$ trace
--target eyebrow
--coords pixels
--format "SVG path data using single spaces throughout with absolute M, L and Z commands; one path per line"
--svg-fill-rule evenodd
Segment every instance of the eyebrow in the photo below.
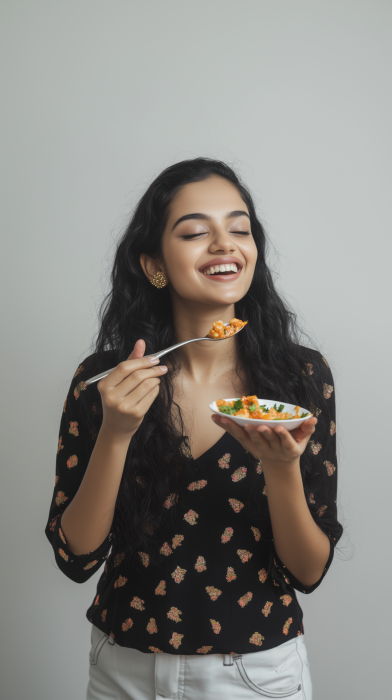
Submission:
M 210 221 L 213 219 L 209 215 L 202 213 L 192 213 L 183 216 L 178 219 L 175 223 L 172 229 L 172 232 L 176 226 L 183 221 L 188 220 L 194 219 L 199 220 L 205 220 Z M 237 218 L 238 216 L 245 215 L 250 219 L 249 214 L 246 212 L 241 210 L 237 210 L 231 212 L 226 215 L 225 219 L 233 218 Z

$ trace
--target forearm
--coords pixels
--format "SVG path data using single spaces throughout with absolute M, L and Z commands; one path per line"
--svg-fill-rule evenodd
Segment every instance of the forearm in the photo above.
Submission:
M 263 460 L 263 471 L 264 475 L 275 548 L 278 555 L 281 560 L 298 580 L 306 586 L 312 586 L 322 575 L 330 553 L 330 544 L 328 538 L 316 524 L 309 510 L 305 497 L 298 458 L 293 463 L 277 464 L 269 464 Z
M 76 555 L 85 554 L 97 549 L 107 536 L 111 528 L 117 496 L 123 472 L 129 441 L 116 441 L 101 426 L 85 475 L 75 496 L 62 515 L 61 526 L 69 548 Z

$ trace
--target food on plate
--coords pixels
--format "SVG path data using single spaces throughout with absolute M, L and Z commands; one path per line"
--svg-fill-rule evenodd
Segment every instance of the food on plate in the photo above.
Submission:
M 221 320 L 213 323 L 211 328 L 208 334 L 208 337 L 213 338 L 221 338 L 230 336 L 234 334 L 248 323 L 235 318 L 232 318 L 229 323 L 229 326 L 225 326 Z
M 247 418 L 266 420 L 287 420 L 301 418 L 313 415 L 306 411 L 300 414 L 300 407 L 296 406 L 293 414 L 284 410 L 284 404 L 275 405 L 269 408 L 264 404 L 259 404 L 258 400 L 256 396 L 243 396 L 239 399 L 228 401 L 222 399 L 216 400 L 216 406 L 221 413 Z

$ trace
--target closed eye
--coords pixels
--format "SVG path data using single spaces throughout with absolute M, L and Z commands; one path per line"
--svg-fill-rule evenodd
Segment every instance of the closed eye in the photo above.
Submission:
M 205 231 L 204 233 L 194 234 L 185 235 L 181 236 L 182 239 L 187 240 L 194 238 L 198 236 L 205 235 Z M 238 234 L 245 235 L 245 236 L 250 235 L 250 232 L 248 231 L 234 231 L 229 233 L 234 233 Z

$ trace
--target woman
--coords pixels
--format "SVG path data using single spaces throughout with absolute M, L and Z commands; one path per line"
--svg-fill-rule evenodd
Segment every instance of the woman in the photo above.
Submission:
M 294 317 L 275 290 L 265 258 L 266 238 L 248 191 L 230 167 L 212 159 L 198 158 L 175 164 L 161 173 L 143 195 L 117 249 L 112 275 L 112 288 L 106 302 L 94 351 L 77 368 L 64 405 L 59 435 L 55 487 L 46 531 L 61 571 L 75 582 L 85 582 L 107 560 L 87 617 L 92 624 L 88 700 L 119 697 L 135 700 L 160 697 L 195 700 L 228 697 L 238 700 L 261 696 L 311 699 L 312 694 L 301 609 L 294 590 L 310 593 L 321 583 L 332 561 L 334 548 L 342 533 L 336 510 L 337 483 L 334 386 L 329 366 L 319 352 L 299 345 Z M 222 415 L 211 414 L 208 405 L 216 399 L 243 395 L 294 403 L 314 413 L 294 432 L 250 424 L 242 427 Z M 166 356 L 166 367 L 144 356 L 186 339 L 206 336 L 214 321 L 236 317 L 248 322 L 244 329 L 226 342 L 191 343 Z M 110 374 L 87 387 L 86 379 L 111 368 Z

